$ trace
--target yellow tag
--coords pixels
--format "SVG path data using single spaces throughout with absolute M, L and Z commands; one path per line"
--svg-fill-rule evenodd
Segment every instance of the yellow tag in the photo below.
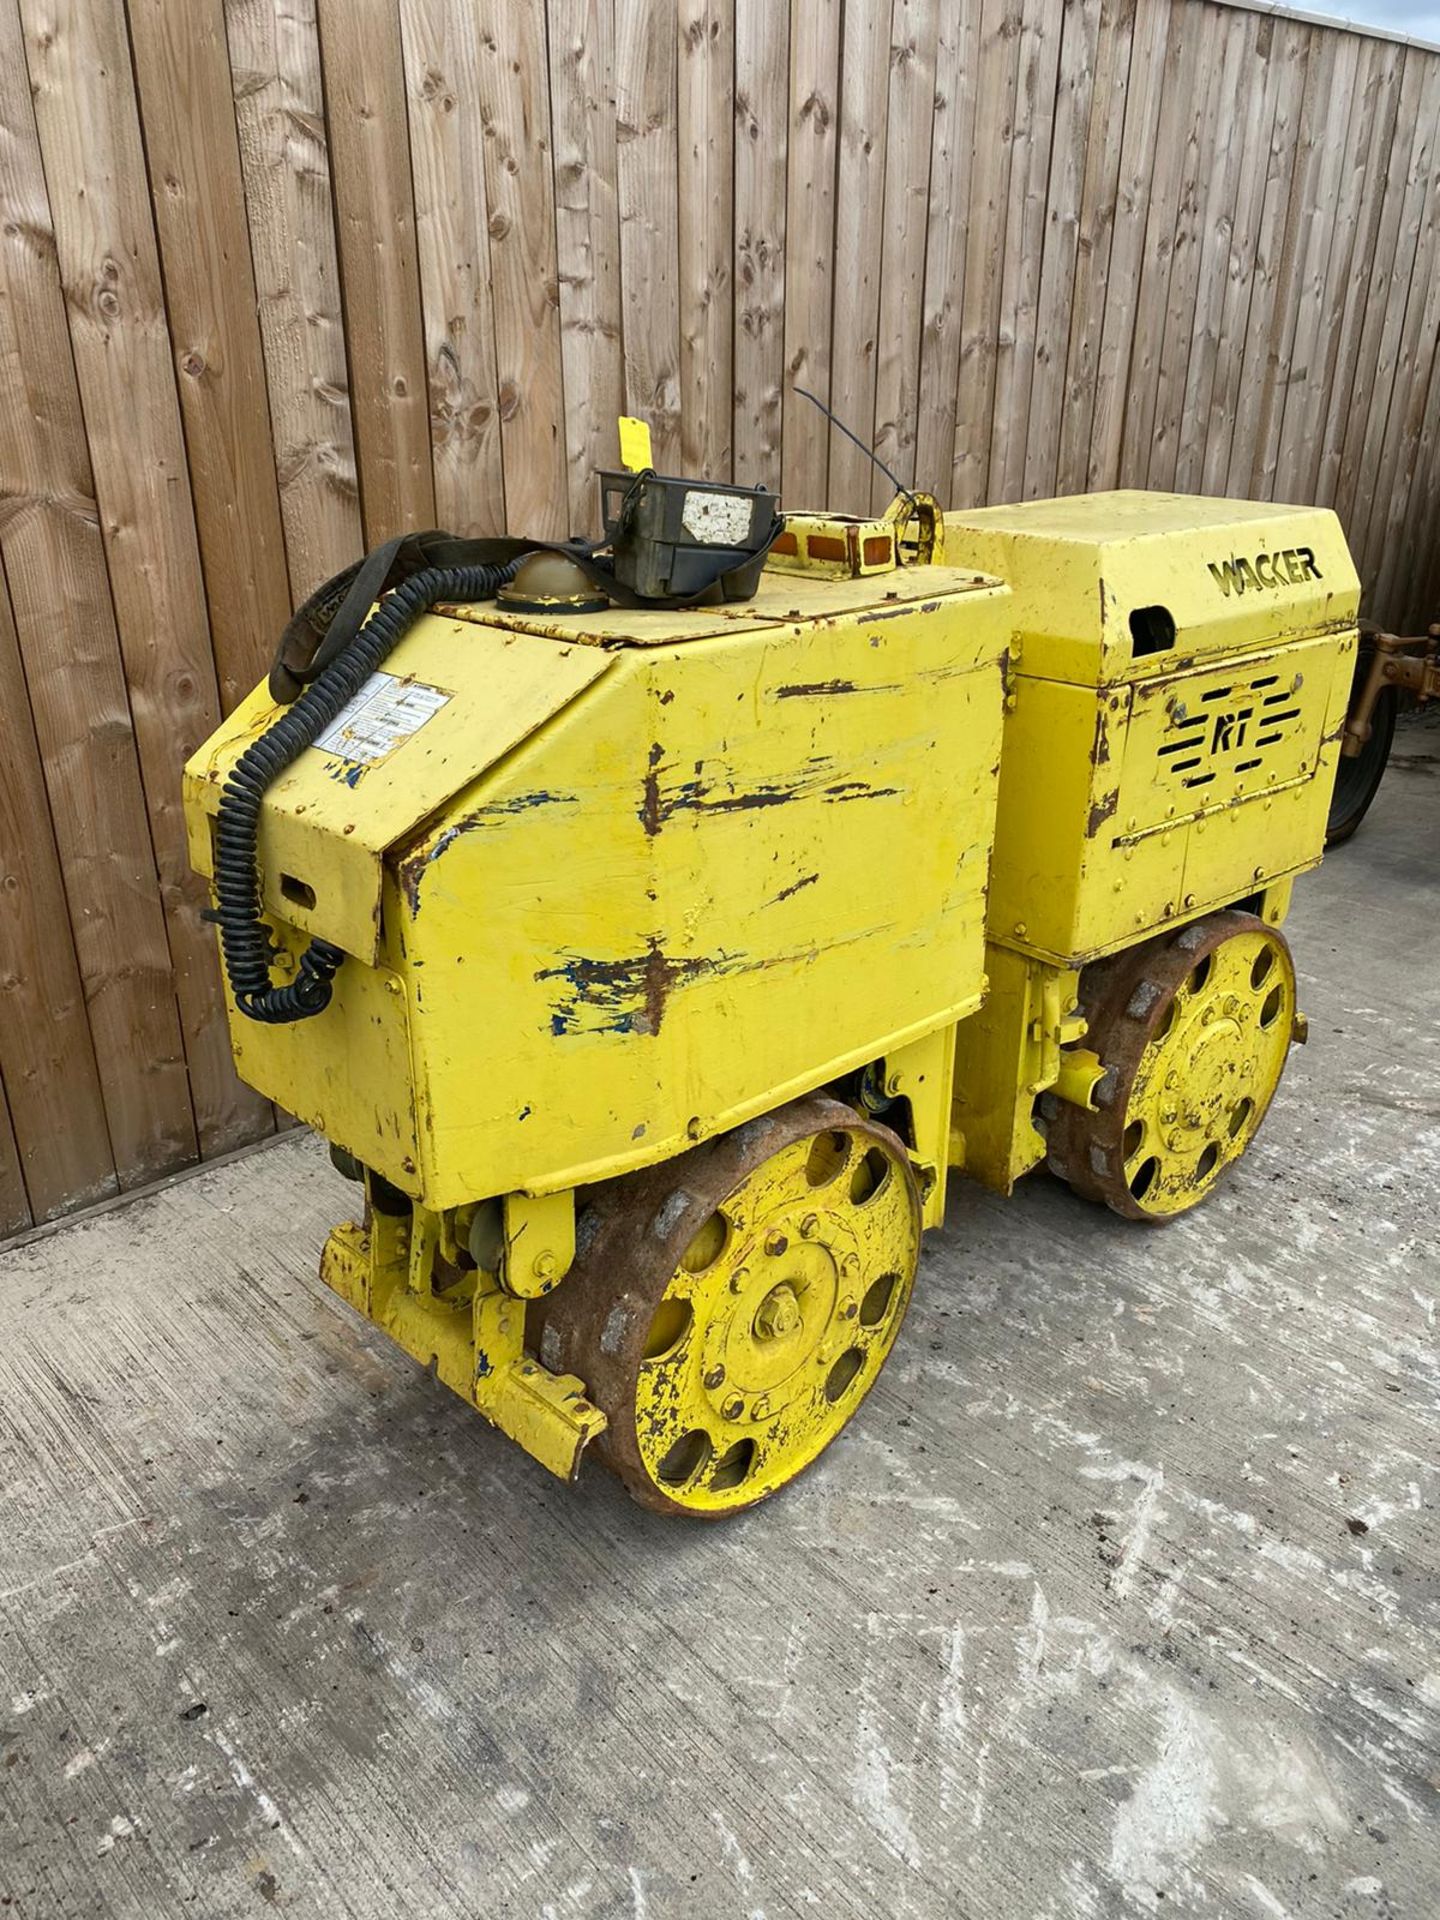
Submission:
M 627 470 L 638 472 L 650 469 L 653 465 L 650 430 L 647 423 L 637 418 L 621 415 L 618 422 L 621 463 Z

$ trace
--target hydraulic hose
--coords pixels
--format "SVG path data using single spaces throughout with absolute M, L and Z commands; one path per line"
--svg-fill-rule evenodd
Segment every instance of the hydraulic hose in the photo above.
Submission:
M 380 600 L 352 640 L 329 661 L 292 704 L 239 758 L 222 788 L 216 824 L 214 918 L 219 928 L 225 973 L 237 1008 L 247 1017 L 265 1023 L 287 1023 L 314 1016 L 330 1003 L 335 975 L 346 955 L 337 945 L 315 936 L 301 954 L 294 980 L 277 986 L 270 973 L 273 950 L 261 916 L 257 845 L 261 805 L 267 789 L 328 727 L 419 617 L 440 600 L 471 601 L 492 597 L 519 565 L 514 559 L 502 564 L 425 568 L 410 575 Z

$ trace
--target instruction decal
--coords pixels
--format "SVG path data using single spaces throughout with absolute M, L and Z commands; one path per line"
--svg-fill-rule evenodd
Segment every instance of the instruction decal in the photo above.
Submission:
M 376 763 L 423 727 L 451 699 L 451 694 L 430 686 L 376 670 L 314 743 L 319 749 L 363 766 Z

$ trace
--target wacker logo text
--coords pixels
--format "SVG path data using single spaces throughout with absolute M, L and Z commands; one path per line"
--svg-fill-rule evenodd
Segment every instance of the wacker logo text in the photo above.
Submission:
M 1210 574 L 1225 595 L 1242 595 L 1248 590 L 1262 590 L 1302 584 L 1307 578 L 1320 580 L 1322 576 L 1312 549 L 1304 546 L 1272 553 L 1261 553 L 1253 557 L 1236 556 L 1217 562 L 1207 562 Z

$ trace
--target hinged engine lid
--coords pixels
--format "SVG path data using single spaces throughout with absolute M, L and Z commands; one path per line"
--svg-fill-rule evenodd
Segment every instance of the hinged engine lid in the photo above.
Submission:
M 378 956 L 384 853 L 563 708 L 607 669 L 610 656 L 595 648 L 562 645 L 521 632 L 430 616 L 419 620 L 346 710 L 266 792 L 261 818 L 259 848 L 265 910 L 373 965 Z M 239 756 L 273 721 L 276 710 L 263 683 L 235 712 L 186 768 L 187 794 L 200 808 L 187 807 L 191 865 L 208 877 L 213 869 L 210 829 L 225 778 Z
M 1330 510 L 1141 491 L 1116 491 L 947 514 L 947 557 L 1000 575 L 1013 589 L 1021 673 L 1086 685 L 1104 685 L 1168 674 L 1223 654 L 1242 653 L 1351 627 L 1358 611 L 1360 585 L 1338 519 Z

